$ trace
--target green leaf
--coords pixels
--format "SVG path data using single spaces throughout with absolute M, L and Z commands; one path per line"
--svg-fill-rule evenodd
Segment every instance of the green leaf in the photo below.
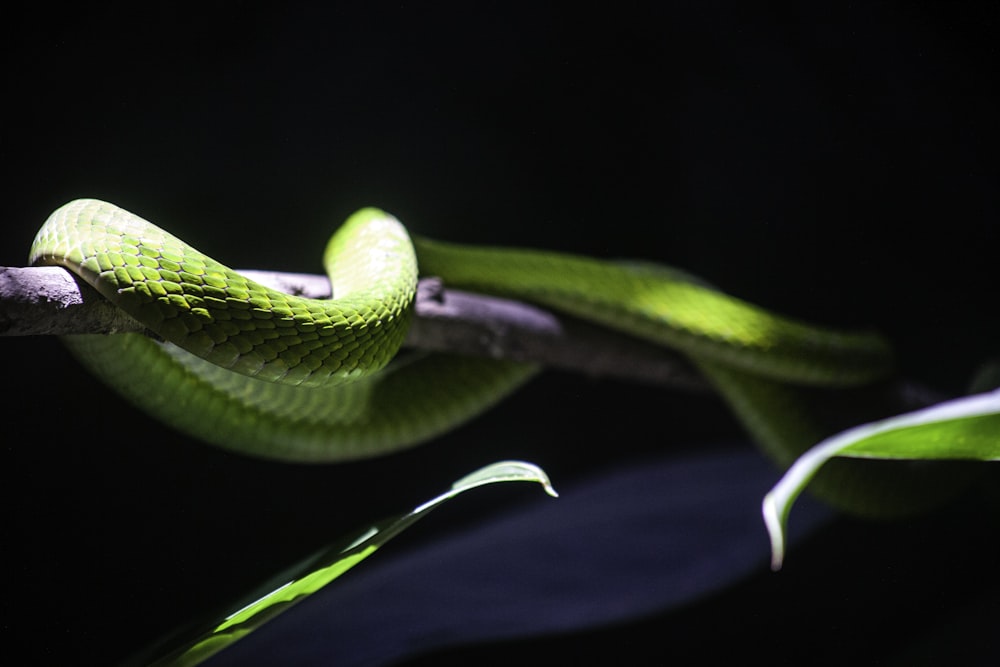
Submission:
M 188 638 L 172 642 L 166 653 L 152 652 L 160 657 L 134 660 L 131 664 L 141 664 L 159 667 L 190 667 L 197 665 L 325 586 L 369 556 L 388 541 L 449 499 L 480 486 L 502 482 L 537 482 L 552 497 L 558 496 L 544 471 L 533 464 L 519 461 L 503 461 L 486 466 L 455 482 L 448 491 L 403 514 L 384 519 L 337 545 L 325 550 L 296 567 L 290 574 L 282 576 L 276 584 L 267 586 L 263 595 L 254 596 L 251 601 L 214 620 Z
M 791 505 L 812 479 L 823 464 L 835 457 L 894 459 L 957 459 L 991 461 L 1000 460 L 1000 389 L 936 404 L 927 408 L 849 429 L 820 442 L 794 462 L 763 500 L 762 508 L 765 524 L 770 535 L 772 555 L 772 570 L 781 569 L 784 557 L 786 527 Z

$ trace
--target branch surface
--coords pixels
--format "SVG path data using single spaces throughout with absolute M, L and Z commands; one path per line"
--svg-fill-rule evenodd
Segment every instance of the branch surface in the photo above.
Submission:
M 682 355 L 662 347 L 526 303 L 448 288 L 434 277 L 420 280 L 413 319 L 405 345 L 412 349 L 463 354 L 532 363 L 591 375 L 666 385 L 691 391 L 708 391 L 707 383 Z M 142 324 L 107 301 L 94 290 L 62 267 L 0 267 L 0 336 L 142 333 L 148 333 Z M 328 279 L 321 275 L 243 270 L 243 274 L 259 283 L 292 294 L 313 298 L 330 298 L 331 288 Z

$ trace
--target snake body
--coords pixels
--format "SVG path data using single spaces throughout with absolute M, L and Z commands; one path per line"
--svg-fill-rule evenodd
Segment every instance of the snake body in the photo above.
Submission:
M 822 436 L 805 416 L 789 410 L 799 385 L 838 387 L 864 385 L 886 376 L 892 368 L 891 350 L 883 338 L 871 332 L 835 331 L 776 315 L 664 268 L 522 249 L 470 247 L 412 237 L 395 217 L 374 208 L 353 215 L 332 237 L 324 255 L 335 298 L 318 300 L 284 294 L 247 279 L 142 218 L 107 202 L 82 198 L 55 210 L 36 235 L 29 259 L 32 265 L 60 265 L 71 271 L 156 334 L 82 335 L 64 337 L 67 344 L 87 367 L 135 405 L 185 433 L 244 454 L 291 461 L 339 461 L 388 453 L 431 439 L 488 409 L 534 375 L 535 365 L 444 354 L 398 355 L 411 315 L 418 276 L 434 275 L 447 285 L 531 301 L 686 353 L 718 386 L 771 457 L 786 465 Z

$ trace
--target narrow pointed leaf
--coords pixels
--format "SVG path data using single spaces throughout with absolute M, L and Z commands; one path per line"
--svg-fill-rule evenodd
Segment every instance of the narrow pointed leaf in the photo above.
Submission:
M 557 496 L 545 472 L 533 464 L 519 461 L 503 461 L 486 466 L 455 482 L 449 490 L 405 513 L 384 519 L 337 545 L 323 551 L 279 578 L 278 583 L 265 587 L 265 592 L 246 604 L 236 606 L 235 610 L 214 620 L 188 638 L 169 642 L 165 653 L 153 648 L 153 659 L 138 658 L 129 664 L 163 667 L 191 667 L 199 664 L 319 590 L 368 557 L 392 538 L 445 502 L 467 491 L 484 485 L 502 482 L 537 482 L 552 496 Z
M 765 523 L 771 539 L 773 569 L 780 569 L 783 561 L 786 525 L 791 505 L 825 463 L 835 457 L 894 459 L 957 459 L 991 461 L 1000 460 L 1000 389 L 948 401 L 920 410 L 852 428 L 824 440 L 801 456 L 764 498 L 762 508 Z

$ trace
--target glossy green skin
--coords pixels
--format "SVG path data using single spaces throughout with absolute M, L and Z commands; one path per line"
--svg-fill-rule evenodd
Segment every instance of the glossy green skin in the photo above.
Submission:
M 352 216 L 331 240 L 324 256 L 338 297 L 330 301 L 289 296 L 246 279 L 141 218 L 105 202 L 78 199 L 56 210 L 39 231 L 30 253 L 31 264 L 57 264 L 74 272 L 168 343 L 140 334 L 66 336 L 64 340 L 84 365 L 142 410 L 197 438 L 245 454 L 284 460 L 323 462 L 373 456 L 422 442 L 458 425 L 497 402 L 535 372 L 532 366 L 442 355 L 398 360 L 391 367 L 407 331 L 417 279 L 416 260 L 411 240 L 402 225 L 383 212 L 368 208 Z
M 55 211 L 36 236 L 29 258 L 33 264 L 59 264 L 77 273 L 99 292 L 163 338 L 197 356 L 233 371 L 267 381 L 320 386 L 335 384 L 372 373 L 385 366 L 402 343 L 417 281 L 416 257 L 406 231 L 395 219 L 371 209 L 356 213 L 331 240 L 326 255 L 344 260 L 329 263 L 339 295 L 335 302 L 293 297 L 250 281 L 154 225 L 113 205 L 93 200 L 77 200 Z
M 768 453 L 784 466 L 825 434 L 796 409 L 793 385 L 854 386 L 884 377 L 892 367 L 889 347 L 881 337 L 868 333 L 830 331 L 781 317 L 705 286 L 673 269 L 646 264 L 623 264 L 533 250 L 469 247 L 411 238 L 400 223 L 384 212 L 368 208 L 352 216 L 332 238 L 324 257 L 336 295 L 331 301 L 290 296 L 254 283 L 137 216 L 105 202 L 78 199 L 55 211 L 39 232 L 29 256 L 32 264 L 58 264 L 70 269 L 168 343 L 139 334 L 69 336 L 65 340 L 87 367 L 142 409 L 192 436 L 245 454 L 293 461 L 337 461 L 389 453 L 432 438 L 483 412 L 530 378 L 537 369 L 532 365 L 438 354 L 398 353 L 409 321 L 418 275 L 438 275 L 447 285 L 535 302 L 684 352 L 712 379 Z

